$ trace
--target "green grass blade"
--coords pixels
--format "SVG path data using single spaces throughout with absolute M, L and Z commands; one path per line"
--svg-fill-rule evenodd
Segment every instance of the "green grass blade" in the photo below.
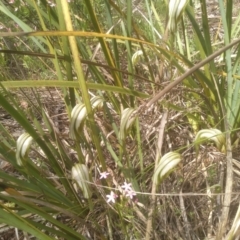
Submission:
M 0 222 L 3 222 L 11 226 L 13 226 L 26 232 L 27 232 L 40 239 L 52 240 L 54 238 L 51 238 L 45 234 L 40 230 L 39 230 L 33 225 L 32 225 L 27 221 L 23 218 L 19 216 L 15 213 L 1 204 L 0 205 Z

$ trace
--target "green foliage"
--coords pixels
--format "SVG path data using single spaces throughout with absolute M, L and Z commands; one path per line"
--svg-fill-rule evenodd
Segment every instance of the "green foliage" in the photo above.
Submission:
M 170 6 L 162 0 L 140 2 L 130 1 L 68 1 L 64 0 L 48 1 L 19 1 L 0 2 L 1 24 L 4 30 L 0 34 L 4 38 L 0 44 L 0 65 L 5 68 L 0 74 L 0 112 L 5 117 L 9 114 L 17 129 L 10 129 L 4 120 L 0 125 L 0 160 L 10 165 L 15 171 L 0 171 L 0 221 L 26 232 L 40 239 L 85 239 L 89 238 L 114 239 L 150 239 L 153 231 L 157 238 L 190 239 L 205 237 L 206 232 L 211 235 L 209 225 L 197 226 L 196 236 L 190 237 L 196 226 L 190 226 L 188 219 L 194 220 L 196 214 L 209 222 L 210 217 L 192 208 L 192 200 L 182 200 L 182 189 L 193 180 L 199 171 L 203 173 L 208 198 L 214 192 L 209 185 L 214 186 L 217 173 L 214 163 L 206 172 L 204 162 L 192 172 L 181 175 L 176 169 L 182 164 L 183 172 L 189 165 L 184 159 L 182 150 L 187 148 L 186 152 L 195 144 L 197 153 L 201 154 L 200 147 L 206 139 L 214 142 L 221 153 L 231 152 L 231 142 L 236 139 L 240 119 L 239 88 L 239 55 L 238 40 L 231 45 L 232 40 L 239 35 L 239 16 L 232 22 L 233 4 L 232 0 L 225 6 L 223 1 L 219 0 L 219 13 L 224 32 L 223 38 L 219 40 L 211 30 L 207 1 L 170 1 Z M 162 127 L 157 125 L 166 110 L 172 113 L 168 122 L 180 129 L 183 123 L 174 116 L 179 114 L 196 135 L 194 142 L 177 145 L 177 152 L 166 145 Z M 156 194 L 164 191 L 174 177 L 180 201 L 179 205 L 169 197 L 156 201 Z M 174 225 L 170 226 L 168 220 L 174 217 L 167 214 L 168 210 L 174 214 L 177 226 L 181 217 L 183 232 L 173 233 Z M 182 81 L 180 92 L 170 94 L 151 109 L 153 103 L 170 91 Z M 166 226 L 159 229 L 157 215 L 164 216 Z M 235 237 L 237 230 L 233 225 L 230 234 Z M 212 203 L 207 202 L 209 213 L 214 209 Z M 156 128 L 162 135 L 156 142 Z M 184 137 L 178 131 L 174 141 Z M 152 191 L 151 199 L 142 193 Z M 233 224 L 239 224 L 237 215 Z M 146 105 L 146 97 L 152 97 Z M 223 228 L 219 226 L 219 237 Z M 227 47 L 218 52 L 221 46 Z M 187 213 L 184 204 L 190 209 Z M 175 130 L 168 126 L 169 132 Z M 227 216 L 225 209 L 222 216 Z M 152 163 L 155 159 L 155 169 Z M 158 93 L 163 86 L 163 91 Z

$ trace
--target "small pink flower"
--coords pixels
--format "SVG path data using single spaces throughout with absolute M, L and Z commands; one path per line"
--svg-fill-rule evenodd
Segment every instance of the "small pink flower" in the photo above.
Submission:
M 116 203 L 115 202 L 115 198 L 116 200 L 117 196 L 112 190 L 109 195 L 106 195 L 108 204 L 110 202 Z
M 125 194 L 127 198 L 128 196 L 131 200 L 133 197 L 134 196 L 136 196 L 136 193 L 132 190 L 130 191 L 126 191 Z
M 131 183 L 127 183 L 125 180 L 124 185 L 123 185 L 120 187 L 126 191 L 132 191 Z
M 56 5 L 56 4 L 50 1 L 48 1 L 48 3 L 50 6 L 51 7 L 55 7 Z
M 105 171 L 105 172 L 100 173 L 100 179 L 104 179 L 102 178 L 106 179 L 109 174 L 109 173 Z

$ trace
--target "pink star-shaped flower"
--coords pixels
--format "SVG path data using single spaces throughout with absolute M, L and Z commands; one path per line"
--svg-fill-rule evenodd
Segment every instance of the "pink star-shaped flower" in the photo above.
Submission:
M 115 202 L 115 198 L 116 200 L 117 196 L 112 190 L 109 195 L 106 195 L 108 204 L 110 202 L 116 203 Z
M 135 191 L 131 190 L 132 191 L 126 191 L 125 193 L 126 197 L 130 197 L 128 198 L 132 199 L 134 195 L 135 197 L 136 195 Z
M 120 187 L 126 191 L 132 191 L 131 183 L 127 183 L 126 180 L 123 185 Z
M 105 171 L 105 172 L 100 173 L 100 179 L 104 179 L 102 178 L 106 179 L 109 174 L 109 173 Z

